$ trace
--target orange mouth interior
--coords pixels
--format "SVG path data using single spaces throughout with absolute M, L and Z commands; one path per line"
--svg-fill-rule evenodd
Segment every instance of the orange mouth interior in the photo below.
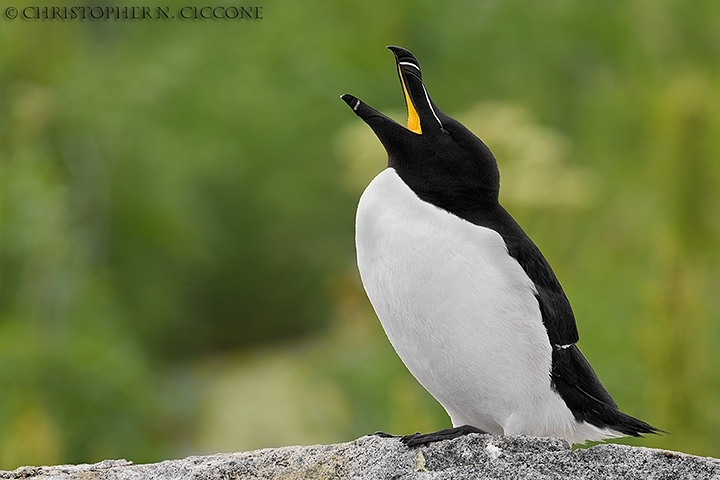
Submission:
M 413 132 L 418 134 L 422 134 L 420 119 L 418 114 L 414 106 L 411 98 L 406 87 L 400 66 L 398 66 L 402 86 L 407 108 L 407 128 Z

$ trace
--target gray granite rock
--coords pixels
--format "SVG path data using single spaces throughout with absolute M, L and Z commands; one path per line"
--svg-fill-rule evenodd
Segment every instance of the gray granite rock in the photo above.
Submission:
M 124 460 L 109 460 L 91 465 L 71 465 L 44 467 L 23 467 L 11 472 L 0 471 L 0 479 L 27 479 L 34 480 L 57 479 L 203 479 L 404 479 L 559 479 L 720 479 L 720 460 L 654 449 L 608 444 L 572 451 L 567 443 L 559 439 L 516 436 L 472 435 L 415 449 L 408 449 L 396 439 L 367 436 L 344 444 L 287 447 L 240 453 L 190 457 L 180 460 L 170 460 L 154 464 L 136 465 Z

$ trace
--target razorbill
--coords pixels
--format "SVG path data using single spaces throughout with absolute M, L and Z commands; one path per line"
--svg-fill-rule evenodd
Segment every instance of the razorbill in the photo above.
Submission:
M 439 401 L 450 417 L 454 428 L 402 437 L 406 444 L 417 445 L 473 432 L 561 437 L 572 443 L 661 431 L 620 411 L 575 343 L 580 339 L 570 304 L 547 260 L 498 200 L 500 175 L 496 161 L 488 147 L 462 124 L 442 112 L 431 99 L 424 84 L 418 60 L 406 49 L 391 46 L 408 112 L 406 128 L 350 94 L 341 97 L 370 127 L 388 152 L 388 167 L 373 179 L 360 198 L 356 219 L 357 262 L 364 288 L 394 349 L 415 378 Z

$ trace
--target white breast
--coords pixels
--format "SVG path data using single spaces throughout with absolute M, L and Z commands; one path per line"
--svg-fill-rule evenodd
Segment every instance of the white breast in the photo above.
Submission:
M 591 425 L 577 423 L 559 395 L 550 389 L 551 349 L 534 292 L 534 285 L 514 258 L 509 255 L 502 237 L 493 230 L 475 225 L 419 199 L 391 167 L 372 180 L 360 199 L 356 221 L 356 242 L 358 265 L 364 287 L 392 345 L 412 374 L 444 407 L 455 425 L 471 424 L 490 433 L 503 434 L 521 433 L 542 436 L 561 436 L 572 440 L 579 435 L 586 438 L 608 436 Z

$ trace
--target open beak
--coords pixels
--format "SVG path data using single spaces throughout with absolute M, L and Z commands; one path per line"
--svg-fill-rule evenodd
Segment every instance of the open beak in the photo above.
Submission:
M 422 135 L 424 130 L 435 128 L 442 131 L 442 123 L 438 117 L 436 108 L 430 99 L 422 79 L 422 75 L 419 63 L 412 53 L 403 48 L 394 46 L 387 46 L 395 55 L 396 65 L 407 109 L 407 130 L 415 134 Z M 370 126 L 384 144 L 383 138 L 388 130 L 394 130 L 387 122 L 400 126 L 395 121 L 379 112 L 352 95 L 345 94 L 340 97 L 352 108 L 354 112 Z

